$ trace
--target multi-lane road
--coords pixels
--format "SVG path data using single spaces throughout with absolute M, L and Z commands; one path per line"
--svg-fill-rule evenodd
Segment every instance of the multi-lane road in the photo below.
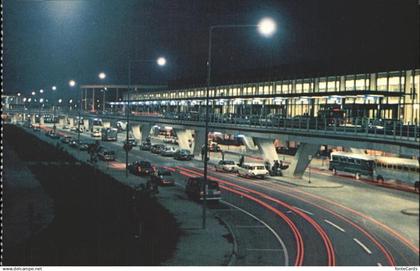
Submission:
M 304 188 L 277 182 L 273 179 L 257 180 L 239 177 L 234 174 L 215 172 L 211 166 L 208 178 L 219 182 L 223 199 L 220 204 L 210 206 L 210 211 L 227 221 L 236 238 L 237 256 L 236 265 L 309 265 L 329 266 L 338 265 L 342 266 L 419 265 L 419 233 L 418 229 L 419 221 L 418 216 L 403 215 L 400 211 L 405 208 L 418 208 L 418 195 L 399 191 L 393 191 L 360 183 L 353 183 L 343 180 L 336 180 L 344 182 L 344 188 Z M 140 150 L 135 146 L 129 154 L 129 160 L 147 160 L 158 166 L 164 166 L 171 170 L 176 178 L 176 187 L 163 189 L 183 189 L 185 178 L 192 176 L 203 176 L 202 161 L 179 161 Z M 122 138 L 116 142 L 101 142 L 102 145 L 116 152 L 116 161 L 111 163 L 116 169 L 125 170 L 125 152 L 122 147 Z M 82 140 L 92 140 L 89 134 L 81 134 Z M 338 177 L 319 175 L 318 178 L 340 178 Z M 67 131 L 60 131 L 74 136 L 78 134 Z

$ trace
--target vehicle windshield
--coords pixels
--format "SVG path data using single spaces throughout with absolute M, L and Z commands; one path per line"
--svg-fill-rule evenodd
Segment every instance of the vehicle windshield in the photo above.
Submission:
M 114 151 L 105 151 L 104 154 L 107 155 L 114 155 Z
M 233 165 L 236 163 L 233 161 L 225 161 L 224 163 L 227 165 Z
M 262 170 L 266 168 L 263 166 L 257 166 L 253 168 L 257 170 Z

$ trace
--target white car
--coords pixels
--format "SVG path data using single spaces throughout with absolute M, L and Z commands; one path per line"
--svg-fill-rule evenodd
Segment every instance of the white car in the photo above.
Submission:
M 232 172 L 236 172 L 238 171 L 238 167 L 235 163 L 234 161 L 230 160 L 220 160 L 215 166 L 215 170 L 218 171 Z
M 241 176 L 251 178 L 259 178 L 264 179 L 266 175 L 270 174 L 263 164 L 259 164 L 255 163 L 256 164 L 247 163 L 245 164 L 244 164 L 240 167 L 238 167 L 238 176 Z
M 91 136 L 94 137 L 101 137 L 102 135 L 100 130 L 94 130 L 91 132 Z

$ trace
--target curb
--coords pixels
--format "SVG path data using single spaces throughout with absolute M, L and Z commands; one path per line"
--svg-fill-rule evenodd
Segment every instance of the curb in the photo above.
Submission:
M 233 246 L 231 255 L 229 260 L 226 265 L 228 266 L 232 266 L 235 264 L 238 253 L 237 242 L 236 237 L 233 231 L 231 226 L 223 219 L 218 215 L 214 215 L 228 230 L 228 231 L 231 235 L 233 239 Z
M 406 215 L 413 216 L 419 216 L 419 209 L 417 208 L 412 208 L 410 209 L 405 209 L 401 210 L 401 213 Z
M 329 186 L 323 185 L 310 185 L 302 184 L 291 182 L 285 180 L 281 180 L 272 178 L 267 178 L 270 180 L 287 184 L 301 187 L 314 188 L 342 188 L 345 186 L 341 184 L 339 185 L 333 185 Z

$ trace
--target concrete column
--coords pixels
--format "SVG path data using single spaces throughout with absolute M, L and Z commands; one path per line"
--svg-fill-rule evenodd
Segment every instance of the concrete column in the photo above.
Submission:
M 152 125 L 153 124 L 147 123 L 140 125 L 140 141 L 145 141 L 146 139 L 150 134 L 151 129 Z
M 69 124 L 70 127 L 74 127 L 74 118 L 68 118 Z
M 297 152 L 288 169 L 284 171 L 285 176 L 286 175 L 291 176 L 298 178 L 302 178 L 302 177 L 312 158 L 310 160 L 310 157 L 314 157 L 314 155 L 318 152 L 320 148 L 319 144 L 300 143 L 300 145 Z
M 85 119 L 84 118 L 83 123 L 84 130 L 88 131 L 89 129 L 89 120 L 87 119 Z
M 31 118 L 30 120 L 31 124 L 35 124 L 36 120 L 34 113 L 33 115 L 32 113 Z
M 256 143 L 263 157 L 264 162 L 268 161 L 272 166 L 275 160 L 280 160 L 278 159 L 278 155 L 277 153 L 274 145 L 273 140 L 269 139 L 258 138 L 254 138 L 254 140 Z
M 191 148 L 188 141 L 192 139 L 192 135 L 190 130 L 180 129 L 175 129 L 176 134 L 177 134 L 179 149 L 184 149 L 191 150 Z
M 67 124 L 67 123 L 66 119 L 62 118 L 60 118 L 59 121 L 58 126 L 59 124 L 59 127 L 63 128 L 63 126 Z
M 39 125 L 44 125 L 44 117 L 40 116 L 39 121 Z
M 140 125 L 131 125 L 131 131 L 135 140 L 138 142 L 141 142 L 142 138 L 141 130 L 140 129 Z
M 244 135 L 242 138 L 242 140 L 247 150 L 253 151 L 257 151 L 258 149 L 258 147 L 256 146 L 252 137 L 246 136 Z
M 195 129 L 195 134 L 193 146 L 193 153 L 195 157 L 201 157 L 201 153 L 202 147 L 205 143 L 205 140 L 208 140 L 206 136 L 205 135 L 205 129 Z

